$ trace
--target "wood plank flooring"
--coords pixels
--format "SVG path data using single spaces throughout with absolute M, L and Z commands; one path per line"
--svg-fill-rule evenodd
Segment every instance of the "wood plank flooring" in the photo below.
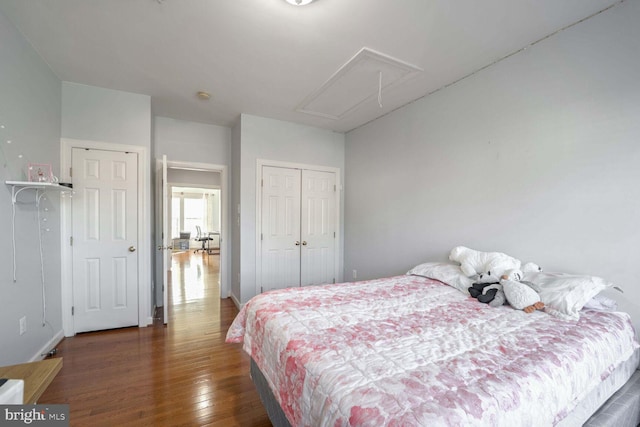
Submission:
M 219 299 L 218 276 L 219 255 L 194 254 L 190 251 L 173 255 L 172 280 L 169 289 L 169 323 L 166 328 L 160 319 L 156 319 L 153 326 L 145 328 L 130 328 L 82 334 L 63 340 L 58 347 L 57 357 L 64 357 L 63 369 L 40 399 L 39 403 L 66 403 L 70 405 L 70 426 L 238 426 L 261 427 L 271 425 L 249 375 L 249 358 L 242 350 L 240 344 L 224 344 L 226 332 L 238 311 L 231 299 Z

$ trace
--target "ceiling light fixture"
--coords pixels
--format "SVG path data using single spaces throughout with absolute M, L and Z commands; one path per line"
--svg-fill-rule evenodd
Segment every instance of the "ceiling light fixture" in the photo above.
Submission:
M 309 4 L 315 0 L 284 0 L 288 3 L 292 5 L 299 6 L 303 6 Z

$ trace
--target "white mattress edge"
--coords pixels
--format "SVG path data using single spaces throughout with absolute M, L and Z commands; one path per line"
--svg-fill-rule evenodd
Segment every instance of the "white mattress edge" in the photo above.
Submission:
M 638 347 L 628 359 L 615 368 L 613 372 L 581 401 L 566 417 L 556 424 L 557 427 L 571 427 L 584 424 L 607 400 L 629 380 L 635 371 L 639 368 L 640 360 L 640 349 Z

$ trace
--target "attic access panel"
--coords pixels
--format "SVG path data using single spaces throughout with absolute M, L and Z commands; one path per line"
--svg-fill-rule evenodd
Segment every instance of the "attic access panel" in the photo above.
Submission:
M 335 120 L 341 119 L 364 104 L 377 98 L 380 87 L 380 73 L 382 73 L 381 91 L 387 90 L 408 80 L 422 71 L 419 67 L 364 47 L 328 79 L 324 84 L 311 94 L 295 109 L 299 112 L 319 116 Z

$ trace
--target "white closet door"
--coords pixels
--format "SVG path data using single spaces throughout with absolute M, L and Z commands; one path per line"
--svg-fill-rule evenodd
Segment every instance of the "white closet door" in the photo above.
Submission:
M 73 148 L 72 156 L 74 194 L 73 201 L 73 272 L 74 324 L 75 332 L 81 332 L 138 325 L 138 284 L 137 225 L 138 205 L 137 184 L 138 170 L 136 153 L 81 149 Z
M 336 214 L 336 178 L 335 173 L 309 170 L 302 170 L 301 237 L 302 241 L 301 254 L 301 286 L 324 284 L 334 282 Z
M 262 276 L 262 285 L 263 291 L 296 286 L 300 286 L 300 212 L 301 190 L 301 171 L 297 169 L 263 166 L 262 173 Z

